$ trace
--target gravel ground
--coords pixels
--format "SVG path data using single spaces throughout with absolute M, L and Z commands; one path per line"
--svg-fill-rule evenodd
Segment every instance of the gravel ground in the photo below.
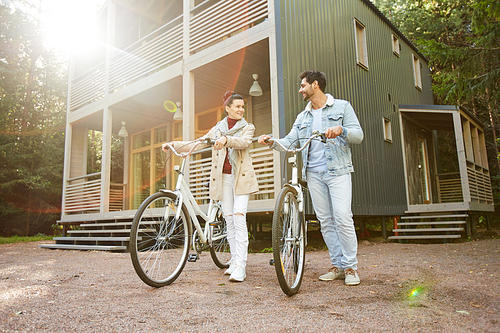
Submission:
M 330 332 L 339 329 L 357 332 L 500 332 L 500 239 L 487 239 L 478 241 L 442 244 L 411 244 L 360 242 L 358 254 L 361 285 L 346 287 L 341 280 L 322 282 L 317 278 L 329 268 L 327 251 L 307 252 L 305 276 L 299 294 L 289 298 L 280 290 L 273 266 L 269 265 L 271 253 L 250 253 L 247 269 L 247 279 L 242 283 L 231 283 L 213 263 L 208 253 L 203 253 L 197 263 L 188 263 L 180 277 L 170 286 L 154 289 L 143 283 L 135 274 L 128 254 L 90 251 L 47 250 L 39 248 L 37 243 L 0 244 L 0 332 L 204 332 Z

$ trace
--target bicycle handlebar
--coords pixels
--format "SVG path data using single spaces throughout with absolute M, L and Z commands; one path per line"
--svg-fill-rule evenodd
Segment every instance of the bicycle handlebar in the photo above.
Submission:
M 307 147 L 312 140 L 319 137 L 321 142 L 326 143 L 327 139 L 325 133 L 321 133 L 317 131 L 316 131 L 312 133 L 312 134 L 307 140 L 303 146 L 299 148 L 296 148 L 290 149 L 284 146 L 278 141 L 273 138 L 270 138 L 264 141 L 267 143 L 270 142 L 274 142 L 280 146 L 284 151 L 291 153 L 296 153 L 300 152 Z
M 173 153 L 177 156 L 182 157 L 180 158 L 185 158 L 192 154 L 196 148 L 197 147 L 201 144 L 204 143 L 210 146 L 214 146 L 215 140 L 211 138 L 206 138 L 202 140 L 198 139 L 193 141 L 193 145 L 189 151 L 185 153 L 180 153 L 176 151 L 176 150 L 170 142 L 166 144 Z

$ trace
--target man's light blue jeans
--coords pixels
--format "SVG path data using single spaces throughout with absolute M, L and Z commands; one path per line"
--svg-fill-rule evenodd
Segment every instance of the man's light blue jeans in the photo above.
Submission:
M 325 242 L 328 248 L 332 265 L 339 268 L 344 269 L 351 268 L 357 270 L 357 240 L 351 208 L 352 196 L 352 185 L 350 173 L 340 176 L 332 176 L 326 171 L 324 172 L 307 172 L 307 177 L 308 189 L 311 195 L 313 206 L 317 217 L 320 222 L 322 235 Z

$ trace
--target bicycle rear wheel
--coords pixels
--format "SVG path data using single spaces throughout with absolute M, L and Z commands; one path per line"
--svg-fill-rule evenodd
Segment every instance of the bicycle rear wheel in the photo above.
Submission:
M 173 192 L 158 192 L 145 199 L 137 211 L 132 224 L 130 236 L 130 243 L 129 248 L 134 269 L 143 282 L 153 287 L 161 287 L 172 283 L 181 273 L 186 263 L 189 251 L 191 232 L 191 222 L 185 207 L 179 207 L 177 197 Z M 177 219 L 176 212 L 180 213 Z
M 227 238 L 227 225 L 222 212 L 222 210 L 218 205 L 214 221 L 210 222 L 212 235 L 211 233 L 212 242 L 210 248 L 211 256 L 216 266 L 222 269 L 229 267 L 229 263 L 231 259 L 230 247 Z
M 272 228 L 272 240 L 274 263 L 276 272 L 280 286 L 284 293 L 291 296 L 298 292 L 302 281 L 305 261 L 305 230 L 304 221 L 298 208 L 298 204 L 295 189 L 288 187 L 284 187 L 280 193 L 274 212 Z

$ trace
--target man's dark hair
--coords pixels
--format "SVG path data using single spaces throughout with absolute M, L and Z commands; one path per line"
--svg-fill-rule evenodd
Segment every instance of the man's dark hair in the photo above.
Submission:
M 301 80 L 305 78 L 307 83 L 311 84 L 315 81 L 317 81 L 319 87 L 322 92 L 325 92 L 326 84 L 326 77 L 324 73 L 316 70 L 308 70 L 303 72 L 298 76 Z

